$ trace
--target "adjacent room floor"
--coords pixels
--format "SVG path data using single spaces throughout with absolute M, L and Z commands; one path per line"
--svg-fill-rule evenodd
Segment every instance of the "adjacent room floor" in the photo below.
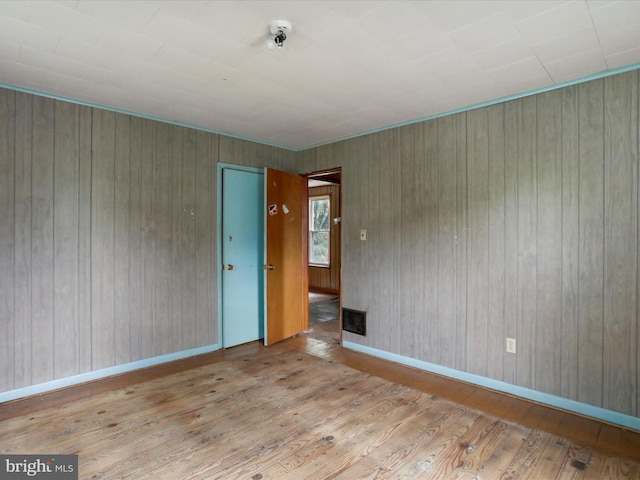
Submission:
M 339 297 L 336 295 L 317 292 L 309 292 L 309 326 L 308 330 L 304 332 L 305 336 L 319 340 L 331 344 L 339 344 Z

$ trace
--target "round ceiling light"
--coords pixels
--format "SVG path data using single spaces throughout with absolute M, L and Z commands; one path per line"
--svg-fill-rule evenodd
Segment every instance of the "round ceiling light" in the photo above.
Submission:
M 270 31 L 273 36 L 274 37 L 267 42 L 268 49 L 282 48 L 286 39 L 288 35 L 292 30 L 292 26 L 290 22 L 283 20 L 274 20 L 270 25 Z

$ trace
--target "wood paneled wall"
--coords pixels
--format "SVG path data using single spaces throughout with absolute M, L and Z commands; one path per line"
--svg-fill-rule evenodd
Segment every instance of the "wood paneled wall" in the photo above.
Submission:
M 341 225 L 333 223 L 333 219 L 340 216 L 340 185 L 326 185 L 310 188 L 308 192 L 309 197 L 325 195 L 329 195 L 330 199 L 331 220 L 330 231 L 330 267 L 323 267 L 309 266 L 309 290 L 324 291 L 334 293 L 340 293 L 340 271 L 341 249 Z
M 346 340 L 629 414 L 640 415 L 638 197 L 638 70 L 557 90 L 295 153 L 264 145 L 0 88 L 0 392 L 153 356 L 216 343 L 216 161 L 307 172 L 342 166 L 343 305 L 368 311 L 367 338 L 344 333 Z M 517 355 L 504 353 L 506 336 L 517 338 Z M 367 242 L 358 239 L 362 228 L 367 229 Z
M 344 333 L 345 340 L 636 416 L 640 414 L 639 284 L 638 191 L 639 71 L 634 71 L 300 152 L 300 172 L 343 167 L 343 306 L 367 311 L 367 337 Z M 505 337 L 517 338 L 517 354 L 505 353 Z M 368 229 L 368 241 L 359 241 L 359 230 Z
M 0 88 L 0 392 L 139 360 L 218 343 L 216 245 L 216 161 L 259 167 L 292 168 L 294 152 L 209 133 Z

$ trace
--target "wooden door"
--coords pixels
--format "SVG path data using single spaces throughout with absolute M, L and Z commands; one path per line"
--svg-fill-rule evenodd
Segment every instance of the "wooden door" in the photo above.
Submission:
M 265 196 L 267 208 L 265 226 L 265 283 L 266 287 L 265 304 L 265 345 L 269 345 L 302 332 L 308 327 L 308 277 L 307 244 L 308 228 L 307 179 L 301 176 L 281 171 L 265 168 Z

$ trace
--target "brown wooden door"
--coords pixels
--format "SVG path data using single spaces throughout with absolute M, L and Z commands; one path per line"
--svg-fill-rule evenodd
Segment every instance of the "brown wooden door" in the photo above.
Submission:
M 308 328 L 308 277 L 307 244 L 308 230 L 307 179 L 301 176 L 281 171 L 265 168 L 265 193 L 267 209 L 265 227 L 266 234 L 265 277 L 266 293 L 265 304 L 265 345 L 269 345 L 297 334 Z

